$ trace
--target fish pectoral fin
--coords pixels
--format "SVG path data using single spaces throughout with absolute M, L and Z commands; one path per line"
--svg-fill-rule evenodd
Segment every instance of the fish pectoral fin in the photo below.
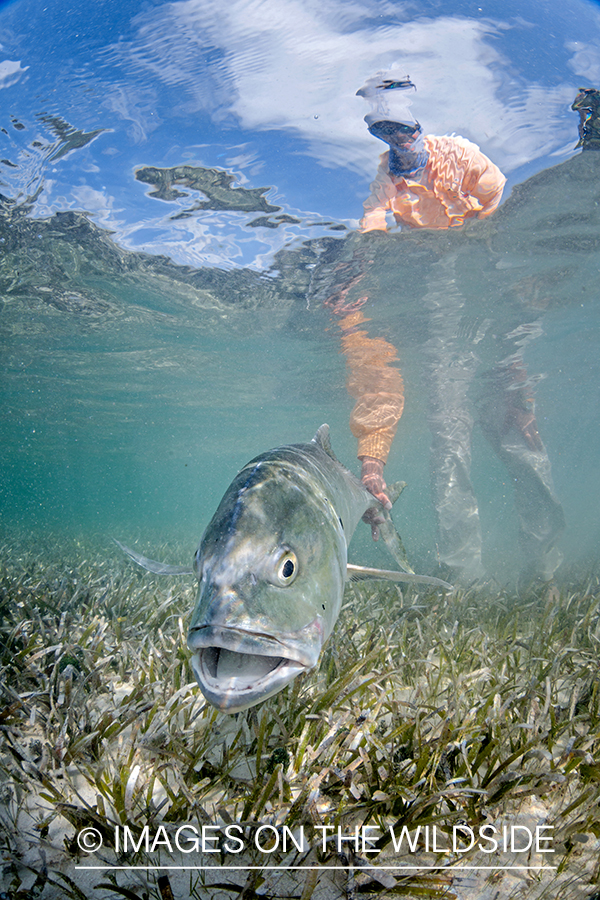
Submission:
M 184 574 L 188 575 L 193 574 L 193 569 L 188 566 L 175 566 L 152 560 L 132 550 L 113 537 L 113 539 L 120 548 L 126 554 L 136 563 L 145 569 L 155 574 L 164 575 L 168 574 L 173 575 Z
M 454 590 L 454 586 L 440 579 L 430 576 L 423 576 L 412 573 L 399 572 L 392 570 L 385 570 L 348 564 L 347 567 L 347 573 L 349 580 L 356 582 L 367 580 L 389 580 L 398 583 L 423 584 L 441 588 L 448 590 Z

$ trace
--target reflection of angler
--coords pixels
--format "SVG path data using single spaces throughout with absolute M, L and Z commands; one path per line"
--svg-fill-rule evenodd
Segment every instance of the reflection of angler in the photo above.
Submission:
M 467 217 L 486 217 L 498 207 L 506 180 L 498 168 L 471 142 L 459 136 L 423 136 L 420 127 L 409 112 L 406 91 L 414 87 L 408 78 L 397 81 L 375 78 L 357 93 L 371 102 L 373 112 L 365 118 L 370 132 L 390 145 L 390 150 L 383 154 L 361 224 L 361 231 L 387 230 L 387 216 L 391 213 L 396 223 L 413 227 L 445 229 L 462 225 Z M 480 362 L 473 347 L 461 337 L 460 325 L 464 300 L 455 283 L 455 257 L 449 257 L 434 265 L 422 303 L 429 312 L 429 337 L 424 348 L 424 362 L 429 392 L 429 422 L 432 433 L 431 471 L 433 495 L 438 520 L 439 560 L 450 568 L 451 577 L 466 580 L 483 575 L 478 505 L 470 481 L 472 414 L 468 391 Z M 510 350 L 487 381 L 490 391 L 479 403 L 483 432 L 513 476 L 517 494 L 521 541 L 530 574 L 550 578 L 559 561 L 554 545 L 563 527 L 563 511 L 554 497 L 547 454 L 537 432 L 529 383 L 520 356 L 524 341 L 508 340 Z M 351 419 L 352 432 L 358 437 L 363 483 L 379 498 L 385 490 L 383 470 L 403 407 L 402 376 L 393 365 L 397 354 L 391 344 L 371 337 L 357 326 L 366 321 L 356 306 L 345 301 L 349 288 L 359 280 L 355 270 L 351 281 L 329 298 L 329 305 L 341 318 L 342 344 L 349 372 L 349 391 L 357 400 Z M 353 269 L 360 256 L 356 250 Z M 393 115 L 388 110 L 396 102 Z
M 386 213 L 391 211 L 396 222 L 412 227 L 444 228 L 461 226 L 467 218 L 489 216 L 499 204 L 506 179 L 500 171 L 479 149 L 477 145 L 459 136 L 445 136 L 423 135 L 419 124 L 409 112 L 410 103 L 404 92 L 414 86 L 408 79 L 398 82 L 373 80 L 357 93 L 376 104 L 376 110 L 365 117 L 370 133 L 389 145 L 389 151 L 381 156 L 377 175 L 371 186 L 371 194 L 364 205 L 365 214 L 361 223 L 362 232 L 386 228 Z M 389 113 L 381 95 L 390 103 L 396 101 L 393 113 Z M 392 98 L 392 88 L 398 91 Z

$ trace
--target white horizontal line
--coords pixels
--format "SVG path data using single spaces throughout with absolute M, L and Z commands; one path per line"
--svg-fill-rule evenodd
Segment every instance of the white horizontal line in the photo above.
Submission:
M 555 871 L 558 866 L 528 866 L 524 865 L 502 866 L 473 866 L 445 864 L 447 865 L 415 866 L 343 866 L 339 865 L 331 866 L 279 866 L 275 865 L 237 866 L 142 866 L 111 865 L 105 866 L 74 866 L 79 870 L 122 870 L 159 871 L 163 870 L 192 871 L 218 870 L 239 871 L 255 870 L 259 871 L 270 870 L 315 870 L 319 871 L 334 870 L 344 870 L 349 867 L 364 872 L 392 871 L 459 870 L 489 871 L 506 870 L 547 871 Z

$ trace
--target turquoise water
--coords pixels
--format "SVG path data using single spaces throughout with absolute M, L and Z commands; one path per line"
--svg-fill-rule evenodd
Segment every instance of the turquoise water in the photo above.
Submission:
M 437 564 L 435 518 L 429 487 L 427 400 L 422 364 L 431 325 L 422 305 L 437 264 L 447 261 L 463 303 L 456 339 L 480 360 L 469 393 L 476 397 L 484 374 L 503 358 L 504 334 L 525 326 L 524 362 L 535 385 L 537 419 L 568 525 L 560 544 L 567 565 L 586 566 L 596 558 L 599 535 L 599 386 L 600 154 L 575 152 L 578 116 L 569 109 L 579 87 L 600 85 L 600 68 L 593 37 L 600 34 L 599 10 L 593 3 L 562 4 L 553 33 L 537 4 L 521 9 L 526 28 L 506 3 L 481 10 L 459 3 L 442 15 L 427 3 L 413 15 L 400 4 L 373 4 L 339 18 L 340 8 L 288 5 L 267 33 L 268 4 L 257 4 L 252 22 L 235 3 L 228 33 L 210 2 L 100 4 L 87 21 L 75 10 L 56 27 L 63 6 L 20 0 L 0 7 L 2 183 L 0 279 L 3 389 L 1 482 L 2 520 L 6 529 L 90 535 L 109 548 L 111 536 L 149 548 L 163 536 L 192 551 L 237 468 L 267 448 L 310 438 L 322 422 L 329 422 L 338 457 L 358 473 L 337 325 L 318 284 L 340 285 L 335 263 L 359 254 L 364 278 L 349 298 L 368 295 L 369 335 L 384 337 L 397 346 L 406 389 L 406 408 L 385 474 L 409 483 L 394 515 L 415 566 L 433 572 Z M 382 238 L 358 237 L 355 230 L 382 145 L 367 134 L 357 90 L 368 76 L 387 66 L 406 67 L 419 86 L 413 109 L 432 133 L 459 132 L 480 144 L 509 177 L 506 199 L 495 216 L 454 233 L 394 233 Z M 475 426 L 472 478 L 478 498 L 487 568 L 506 581 L 514 575 L 517 527 L 511 479 Z M 194 169 L 159 198 L 140 173 L 144 167 Z M 352 547 L 354 562 L 390 564 L 362 526 Z M 471 66 L 469 85 L 443 34 L 454 23 Z M 272 82 L 283 40 L 291 65 L 306 80 Z M 311 81 L 300 59 L 324 59 L 320 41 L 331 50 Z M 456 79 L 447 98 L 432 72 L 441 66 Z M 430 38 L 429 55 L 417 48 Z

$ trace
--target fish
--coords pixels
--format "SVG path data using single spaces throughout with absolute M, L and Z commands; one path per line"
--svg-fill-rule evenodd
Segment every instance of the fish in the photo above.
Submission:
M 311 441 L 274 448 L 254 458 L 240 470 L 225 493 L 200 542 L 191 567 L 169 565 L 151 560 L 116 542 L 134 561 L 156 574 L 194 574 L 199 583 L 197 601 L 191 617 L 187 639 L 194 673 L 205 699 L 221 711 L 232 714 L 253 706 L 276 694 L 300 674 L 314 669 L 339 616 L 346 582 L 350 578 L 356 580 L 383 578 L 397 582 L 422 583 L 452 591 L 452 585 L 439 579 L 414 574 L 407 563 L 405 550 L 388 511 L 333 454 L 328 425 L 322 425 Z M 377 509 L 380 533 L 397 562 L 406 571 L 382 570 L 348 564 L 348 546 L 359 521 L 369 508 Z M 389 488 L 392 501 L 401 493 L 402 482 Z

